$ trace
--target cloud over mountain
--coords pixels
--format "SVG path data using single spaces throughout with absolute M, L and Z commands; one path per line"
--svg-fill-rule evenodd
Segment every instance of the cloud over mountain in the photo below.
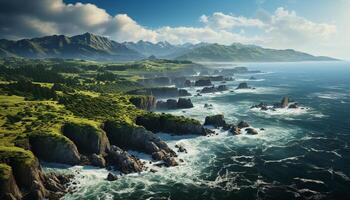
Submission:
M 281 7 L 276 9 L 274 13 L 270 14 L 265 11 L 258 11 L 257 16 L 252 18 L 219 12 L 216 12 L 211 15 L 203 15 L 198 18 L 203 25 L 199 27 L 176 27 L 166 26 L 155 29 L 148 28 L 141 25 L 126 14 L 119 14 L 112 16 L 105 10 L 89 3 L 82 3 L 68 4 L 60 0 L 12 0 L 10 1 L 0 1 L 0 38 L 16 39 L 27 37 L 34 37 L 46 35 L 59 34 L 73 35 L 85 32 L 91 32 L 109 37 L 111 39 L 118 41 L 135 41 L 142 40 L 154 42 L 167 40 L 172 43 L 183 43 L 190 42 L 194 43 L 203 42 L 230 44 L 234 42 L 247 43 L 251 43 L 276 48 L 287 48 L 308 49 L 312 45 L 319 43 L 326 44 L 337 31 L 337 26 L 324 23 L 317 23 L 299 16 L 294 12 Z

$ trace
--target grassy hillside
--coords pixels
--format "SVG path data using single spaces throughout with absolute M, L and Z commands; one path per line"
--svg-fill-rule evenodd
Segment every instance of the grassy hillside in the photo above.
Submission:
M 291 49 L 283 50 L 268 49 L 257 46 L 251 45 L 234 44 L 229 46 L 222 45 L 216 44 L 207 44 L 194 49 L 193 50 L 176 58 L 181 60 L 204 61 L 221 61 L 248 62 L 270 62 L 297 61 L 305 61 L 328 60 L 333 60 L 332 58 L 324 57 L 317 57 L 301 52 L 296 51 Z

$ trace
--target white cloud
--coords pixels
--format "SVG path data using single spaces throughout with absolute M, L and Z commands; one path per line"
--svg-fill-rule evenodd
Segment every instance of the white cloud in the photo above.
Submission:
M 200 19 L 200 21 L 207 25 L 209 27 L 215 29 L 230 29 L 238 27 L 262 27 L 264 24 L 258 19 L 252 19 L 241 16 L 227 15 L 221 12 L 215 12 L 210 16 L 202 15 Z

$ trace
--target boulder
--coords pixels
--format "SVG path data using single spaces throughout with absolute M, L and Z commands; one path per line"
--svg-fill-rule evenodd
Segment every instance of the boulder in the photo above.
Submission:
M 93 166 L 101 167 L 102 168 L 106 166 L 106 162 L 102 155 L 92 154 L 90 158 L 90 161 Z
M 251 88 L 247 86 L 249 85 L 245 82 L 241 83 L 240 83 L 236 89 L 248 89 Z
M 145 110 L 151 110 L 155 108 L 156 104 L 156 98 L 153 96 L 148 96 L 142 95 L 144 96 L 134 96 L 129 99 L 129 101 L 137 107 L 137 108 Z
M 212 93 L 217 92 L 217 87 L 216 89 L 213 85 L 212 87 L 205 87 L 199 92 L 204 93 Z
M 237 126 L 237 127 L 241 129 L 241 128 L 245 128 L 250 126 L 247 122 L 243 121 L 240 121 Z
M 181 109 L 186 108 L 192 108 L 193 106 L 192 101 L 191 103 L 191 99 L 179 98 L 177 102 L 177 108 Z
M 298 104 L 296 103 L 294 103 L 288 106 L 289 109 L 294 109 L 298 108 Z
M 191 95 L 187 90 L 183 89 L 179 89 L 178 93 L 179 91 L 179 96 L 191 96 Z
M 96 154 L 105 154 L 108 150 L 110 146 L 110 144 L 105 132 L 102 130 L 86 124 L 67 123 L 62 127 L 62 131 L 64 135 L 74 142 L 78 149 L 80 153 L 87 155 Z
M 167 154 L 167 153 L 162 150 L 152 153 L 152 159 L 157 160 L 162 160 L 166 158 Z
M 245 130 L 247 134 L 252 135 L 257 135 L 258 133 L 258 131 L 252 128 L 248 128 Z
M 174 157 L 166 157 L 164 160 L 165 165 L 168 167 L 173 166 L 177 166 L 178 164 L 175 159 Z
M 238 126 L 232 125 L 230 128 L 230 132 L 235 135 L 237 135 L 241 134 L 241 132 L 240 128 L 236 127 Z
M 114 181 L 118 179 L 117 175 L 111 174 L 113 173 L 108 173 L 106 180 L 110 181 Z
M 177 101 L 174 99 L 169 99 L 166 101 L 167 107 L 167 109 L 176 109 L 177 107 Z
M 229 89 L 225 86 L 227 85 L 220 85 L 217 87 L 217 91 L 225 91 Z
M 201 79 L 196 81 L 195 82 L 195 86 L 211 86 L 212 84 L 210 80 L 211 79 Z
M 80 155 L 76 146 L 73 142 L 63 135 L 55 134 L 38 133 L 34 133 L 29 136 L 29 141 L 31 145 L 32 150 L 38 158 L 48 162 L 53 162 L 66 164 L 75 165 L 80 163 Z
M 225 123 L 224 116 L 221 114 L 216 114 L 218 115 L 207 116 L 205 119 L 204 125 L 211 125 L 215 127 L 215 128 L 220 127 L 221 127 L 225 126 L 226 122 Z
M 287 97 L 283 97 L 281 101 L 281 105 L 280 103 L 281 108 L 289 107 L 288 106 L 289 102 L 289 98 L 286 96 Z
M 142 171 L 144 167 L 142 162 L 137 159 L 129 154 L 129 153 L 123 150 L 116 146 L 112 145 L 109 152 L 108 157 L 108 164 L 114 166 L 120 171 L 123 173 L 127 174 L 129 173 L 140 172 Z

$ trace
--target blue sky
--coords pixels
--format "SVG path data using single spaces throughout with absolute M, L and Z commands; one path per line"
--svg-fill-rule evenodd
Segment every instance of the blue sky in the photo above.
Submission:
M 215 12 L 232 13 L 236 15 L 242 15 L 248 17 L 255 17 L 258 9 L 263 9 L 269 12 L 273 12 L 279 7 L 283 7 L 290 10 L 295 10 L 300 15 L 312 20 L 331 22 L 336 20 L 336 16 L 327 13 L 333 13 L 338 9 L 338 5 L 333 0 L 64 0 L 65 3 L 72 3 L 81 2 L 94 4 L 104 9 L 112 15 L 124 13 L 128 15 L 142 25 L 152 28 L 158 28 L 165 25 L 176 26 L 198 26 L 202 25 L 198 22 L 198 17 L 204 14 L 209 15 Z
M 69 36 L 89 32 L 104 36 L 119 42 L 143 40 L 153 42 L 167 41 L 173 44 L 208 42 L 229 45 L 233 43 L 254 44 L 269 48 L 284 49 L 293 49 L 317 55 L 331 56 L 346 59 L 350 59 L 350 0 L 29 0 L 12 0 L 8 1 L 0 1 L 0 38 L 15 39 L 38 37 L 57 34 L 63 34 Z

